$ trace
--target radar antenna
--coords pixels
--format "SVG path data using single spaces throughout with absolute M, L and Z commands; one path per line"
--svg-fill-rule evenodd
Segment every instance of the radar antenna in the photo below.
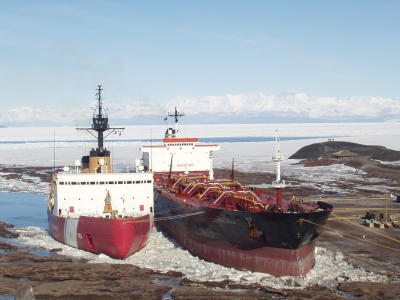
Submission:
M 98 146 L 97 149 L 91 151 L 91 156 L 109 156 L 109 152 L 104 146 L 104 139 L 108 137 L 111 134 L 117 131 L 120 132 L 126 128 L 109 127 L 108 118 L 107 114 L 103 106 L 102 93 L 103 89 L 101 85 L 98 85 L 96 94 L 97 98 L 97 104 L 95 110 L 93 114 L 93 122 L 91 128 L 75 128 L 78 130 L 84 130 L 86 131 L 97 139 Z M 95 133 L 92 132 L 97 132 L 97 136 Z
M 174 121 L 175 125 L 178 124 L 179 118 L 180 117 L 184 116 L 184 113 L 179 113 L 176 107 L 175 106 L 175 110 L 174 113 L 168 113 L 168 116 L 173 117 L 174 117 Z
M 185 115 L 184 114 L 182 111 L 182 113 L 178 112 L 177 108 L 175 107 L 174 113 L 168 113 L 167 115 L 170 117 L 174 117 L 174 128 L 169 128 L 166 130 L 165 137 L 168 138 L 175 138 L 179 130 L 178 131 L 178 126 L 179 118 Z

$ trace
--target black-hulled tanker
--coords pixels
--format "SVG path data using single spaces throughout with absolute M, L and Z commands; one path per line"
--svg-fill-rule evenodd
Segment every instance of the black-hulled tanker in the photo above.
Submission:
M 276 203 L 276 197 L 269 197 L 261 192 L 248 190 L 235 181 L 219 181 L 211 180 L 205 175 L 187 175 L 183 174 L 171 176 L 158 174 L 156 178 L 155 203 L 157 225 L 171 236 L 194 255 L 209 261 L 229 267 L 267 273 L 277 276 L 291 275 L 293 276 L 304 275 L 314 266 L 315 239 L 320 235 L 320 228 L 317 224 L 324 224 L 328 217 L 332 207 L 328 204 L 321 202 L 314 204 L 283 200 L 285 209 L 279 209 Z
M 297 199 L 286 199 L 281 195 L 285 185 L 280 176 L 280 163 L 281 159 L 278 138 L 276 155 L 272 158 L 277 164 L 277 179 L 273 182 L 271 192 L 251 189 L 233 180 L 214 180 L 212 168 L 213 151 L 220 149 L 218 145 L 199 143 L 197 138 L 177 138 L 177 121 L 174 128 L 169 128 L 161 145 L 142 146 L 144 166 L 154 171 L 155 193 L 155 215 L 156 225 L 168 234 L 192 254 L 211 262 L 238 269 L 269 273 L 275 276 L 295 276 L 307 274 L 315 264 L 315 240 L 320 235 L 321 225 L 325 223 L 333 206 L 323 202 L 313 203 L 302 202 Z M 173 116 L 179 115 L 176 110 Z

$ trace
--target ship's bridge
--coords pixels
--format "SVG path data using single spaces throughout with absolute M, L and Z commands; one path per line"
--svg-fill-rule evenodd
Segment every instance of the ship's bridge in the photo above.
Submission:
M 197 138 L 167 138 L 169 137 L 163 139 L 162 144 L 154 145 L 148 145 L 142 146 L 140 150 L 143 152 L 143 162 L 145 170 L 150 170 L 156 173 L 167 172 L 200 172 L 209 173 L 212 169 L 213 152 L 220 150 L 220 146 L 217 144 L 210 144 L 200 143 Z

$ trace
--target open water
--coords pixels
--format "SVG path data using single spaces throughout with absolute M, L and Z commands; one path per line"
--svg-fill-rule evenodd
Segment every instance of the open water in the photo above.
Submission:
M 8 223 L 13 224 L 17 227 L 23 227 L 34 226 L 43 228 L 47 228 L 47 216 L 46 214 L 47 196 L 42 194 L 24 193 L 0 193 L 0 220 Z

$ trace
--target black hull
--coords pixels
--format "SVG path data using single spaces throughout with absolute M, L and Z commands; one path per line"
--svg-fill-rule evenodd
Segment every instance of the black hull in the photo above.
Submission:
M 155 208 L 156 218 L 196 213 L 200 214 L 186 217 L 167 220 L 157 222 L 158 226 L 167 231 L 173 237 L 175 232 L 169 232 L 168 228 L 173 224 L 180 227 L 185 227 L 187 232 L 201 239 L 209 240 L 224 241 L 234 248 L 244 250 L 250 250 L 266 246 L 270 247 L 286 249 L 298 249 L 316 239 L 320 233 L 320 227 L 311 223 L 325 224 L 331 210 L 323 210 L 315 212 L 303 213 L 285 213 L 263 212 L 234 211 L 216 208 L 204 207 L 191 208 L 176 201 L 169 194 L 155 190 Z M 321 207 L 330 207 L 330 204 L 320 203 Z M 313 222 L 312 223 L 302 221 L 302 219 Z
M 315 240 L 320 234 L 321 227 L 313 224 L 325 224 L 332 207 L 328 204 L 320 202 L 319 206 L 323 209 L 317 212 L 301 213 L 285 213 L 263 212 L 235 211 L 217 208 L 203 207 L 189 207 L 173 194 L 156 190 L 155 197 L 156 225 L 168 234 L 191 253 L 205 260 L 236 269 L 268 273 L 277 276 L 304 276 L 311 270 L 315 262 Z

